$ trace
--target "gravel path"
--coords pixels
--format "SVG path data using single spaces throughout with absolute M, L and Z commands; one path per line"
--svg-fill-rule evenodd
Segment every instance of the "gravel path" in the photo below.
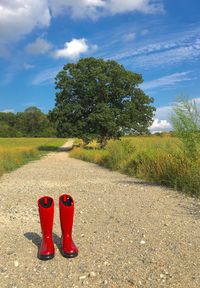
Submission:
M 51 153 L 39 160 L 28 164 L 15 171 L 0 178 L 0 288 L 41 287 L 106 287 L 113 288 L 142 287 L 146 288 L 169 287 L 179 287 L 183 288 L 200 287 L 200 203 L 163 187 L 152 185 L 116 172 L 112 172 L 92 164 L 69 158 L 67 152 L 63 152 Z M 58 214 L 58 198 L 61 193 L 69 193 L 75 198 L 75 213 L 74 240 L 79 249 L 79 257 L 72 259 L 62 258 L 56 246 L 56 257 L 50 261 L 44 262 L 37 259 L 37 248 L 41 239 L 39 219 L 37 209 L 37 200 L 39 196 L 46 194 L 54 197 L 55 201 L 54 239 L 57 246 L 59 242 L 60 230 Z

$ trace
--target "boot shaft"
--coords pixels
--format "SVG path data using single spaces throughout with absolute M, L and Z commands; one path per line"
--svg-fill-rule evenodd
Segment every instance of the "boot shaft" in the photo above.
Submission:
M 59 197 L 60 219 L 60 221 L 62 232 L 69 235 L 69 237 L 71 237 L 73 224 L 74 212 L 74 203 L 73 199 L 70 195 L 64 194 Z
M 54 203 L 53 198 L 52 198 L 48 196 L 43 196 L 45 197 L 41 197 L 38 201 L 38 207 L 40 219 L 40 222 L 43 236 L 45 236 L 47 237 L 52 235 L 53 224 L 54 212 Z

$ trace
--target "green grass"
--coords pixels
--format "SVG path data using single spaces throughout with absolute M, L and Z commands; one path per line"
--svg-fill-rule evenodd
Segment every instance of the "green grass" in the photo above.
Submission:
M 110 140 L 104 150 L 96 149 L 90 149 L 76 148 L 70 153 L 71 157 L 80 159 L 98 164 L 108 168 L 112 170 L 116 170 L 126 174 L 152 182 L 171 187 L 193 196 L 200 197 L 200 154 L 197 158 L 197 162 L 190 159 L 184 151 L 182 143 L 176 137 L 158 137 L 152 136 L 150 137 L 124 137 L 121 141 L 117 140 Z
M 38 159 L 49 151 L 53 151 L 66 142 L 66 139 L 58 138 L 0 138 L 0 175 L 4 174 L 3 173 L 11 171 L 32 160 Z

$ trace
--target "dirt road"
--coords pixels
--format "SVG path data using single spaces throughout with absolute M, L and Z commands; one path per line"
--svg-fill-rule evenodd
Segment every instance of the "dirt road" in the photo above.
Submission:
M 179 287 L 183 288 L 200 287 L 200 203 L 168 189 L 146 183 L 137 179 L 131 178 L 116 172 L 112 172 L 92 164 L 69 158 L 67 152 L 62 150 L 56 153 L 51 153 L 40 160 L 28 164 L 15 171 L 0 178 L 0 288 L 43 287 L 106 287 L 113 288 L 142 287 L 146 288 L 169 287 Z M 56 256 L 51 261 L 43 262 L 37 259 L 37 251 L 41 238 L 37 204 L 38 196 L 47 195 L 53 196 L 55 203 L 54 240 L 59 245 L 60 230 L 58 212 L 58 196 L 63 193 L 69 193 L 75 198 L 75 211 L 74 240 L 79 249 L 79 257 L 72 259 L 66 259 L 61 256 L 56 245 Z

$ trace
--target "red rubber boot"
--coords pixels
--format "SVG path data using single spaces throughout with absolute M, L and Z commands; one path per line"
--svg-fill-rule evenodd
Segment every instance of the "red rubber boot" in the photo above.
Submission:
M 38 258 L 41 260 L 48 260 L 53 258 L 55 253 L 53 241 L 52 236 L 53 221 L 54 213 L 54 202 L 52 198 L 48 196 L 43 196 L 45 197 L 41 197 L 38 201 L 38 205 L 42 232 L 42 241 L 40 247 L 38 251 Z
M 78 250 L 72 239 L 72 229 L 73 225 L 74 209 L 74 202 L 72 197 L 66 194 L 62 194 L 59 199 L 60 217 L 60 221 L 62 233 L 61 242 L 61 252 L 64 257 L 68 258 L 72 258 L 77 256 L 78 254 Z

